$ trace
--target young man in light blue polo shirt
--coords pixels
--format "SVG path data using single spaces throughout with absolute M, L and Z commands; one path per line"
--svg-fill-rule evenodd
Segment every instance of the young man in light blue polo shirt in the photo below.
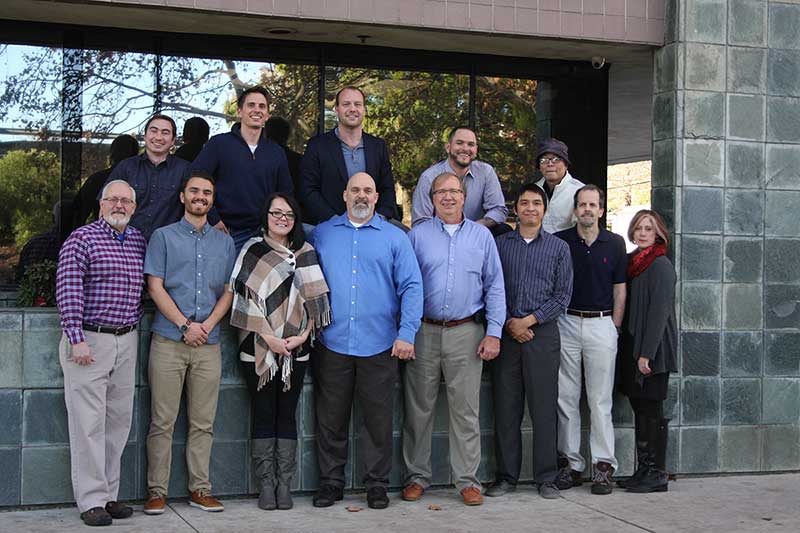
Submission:
M 153 333 L 149 361 L 149 381 L 151 393 L 151 423 L 147 441 L 149 498 L 144 508 L 145 514 L 160 514 L 164 512 L 170 473 L 172 438 L 184 383 L 186 387 L 188 426 L 186 457 L 191 505 L 207 511 L 221 511 L 225 508 L 212 496 L 209 478 L 209 465 L 221 372 L 221 354 L 219 340 L 219 322 L 231 307 L 232 295 L 227 285 L 235 262 L 234 243 L 232 237 L 208 224 L 207 214 L 213 204 L 215 189 L 214 177 L 202 171 L 194 171 L 181 185 L 180 199 L 184 206 L 184 216 L 180 221 L 156 230 L 149 242 L 144 268 L 150 294 L 157 307 L 152 329 Z

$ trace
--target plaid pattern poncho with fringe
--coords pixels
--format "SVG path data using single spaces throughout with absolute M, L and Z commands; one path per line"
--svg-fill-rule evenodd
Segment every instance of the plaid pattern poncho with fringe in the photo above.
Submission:
M 295 267 L 285 261 L 292 251 L 266 236 L 252 239 L 245 244 L 237 259 L 231 278 L 231 285 L 234 295 L 230 325 L 252 333 L 246 336 L 240 347 L 240 352 L 255 357 L 255 371 L 259 377 L 258 390 L 275 376 L 280 365 L 262 335 L 271 335 L 283 339 L 302 333 L 306 328 L 309 320 L 314 321 L 311 336 L 312 342 L 318 332 L 330 323 L 331 313 L 328 296 L 329 290 L 313 248 L 307 241 L 295 254 Z M 284 384 L 284 391 L 289 390 L 292 357 L 283 357 L 281 377 Z

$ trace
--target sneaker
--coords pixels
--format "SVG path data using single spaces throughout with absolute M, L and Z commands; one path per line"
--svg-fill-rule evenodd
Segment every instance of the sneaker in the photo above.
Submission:
M 414 482 L 412 482 L 405 486 L 401 494 L 401 498 L 406 501 L 415 501 L 420 500 L 425 490 L 422 486 Z
M 591 490 L 592 494 L 601 495 L 607 495 L 612 493 L 613 487 L 613 482 L 612 478 L 614 469 L 608 462 L 599 461 L 595 466 L 594 464 Z
M 343 489 L 330 484 L 325 484 L 320 487 L 318 491 L 313 497 L 312 502 L 314 507 L 331 507 L 335 502 L 343 499 Z
M 133 508 L 129 506 L 116 501 L 112 501 L 107 503 L 105 507 L 106 512 L 114 519 L 125 519 L 131 517 L 133 513 Z
M 147 501 L 144 506 L 143 510 L 144 514 L 149 515 L 157 515 L 165 513 L 166 502 L 165 497 L 157 493 L 151 493 Z
M 509 482 L 505 480 L 501 480 L 496 482 L 490 487 L 486 491 L 486 496 L 491 497 L 497 497 L 502 496 L 508 493 L 514 492 L 516 489 L 516 485 Z
M 556 499 L 560 498 L 560 492 L 558 488 L 554 482 L 544 482 L 539 485 L 538 490 L 541 497 L 547 499 Z
M 475 486 L 471 486 L 463 489 L 460 493 L 463 499 L 464 504 L 470 506 L 477 506 L 483 504 L 483 497 L 480 488 Z
M 224 510 L 224 505 L 211 495 L 211 493 L 206 489 L 200 489 L 191 493 L 190 498 L 189 505 L 210 512 L 220 512 Z
M 112 516 L 102 507 L 94 507 L 80 514 L 81 520 L 88 526 L 107 526 L 112 524 Z
M 557 488 L 561 490 L 567 490 L 573 487 L 582 486 L 582 473 L 571 469 L 568 465 L 559 469 L 554 483 Z
M 375 486 L 368 489 L 366 495 L 368 506 L 373 509 L 386 509 L 389 504 L 389 499 L 385 487 L 381 486 Z

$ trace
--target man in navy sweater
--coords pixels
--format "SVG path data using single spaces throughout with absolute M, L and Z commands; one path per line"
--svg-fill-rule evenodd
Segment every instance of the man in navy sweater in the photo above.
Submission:
M 214 136 L 207 143 L 193 164 L 193 168 L 205 170 L 214 176 L 217 182 L 215 208 L 208 214 L 209 221 L 217 228 L 229 233 L 234 240 L 237 253 L 248 239 L 257 234 L 263 222 L 260 217 L 267 197 L 275 191 L 293 194 L 294 190 L 284 150 L 263 134 L 263 127 L 269 116 L 269 93 L 262 87 L 256 86 L 243 91 L 237 102 L 237 115 L 241 122 L 234 125 L 230 132 Z

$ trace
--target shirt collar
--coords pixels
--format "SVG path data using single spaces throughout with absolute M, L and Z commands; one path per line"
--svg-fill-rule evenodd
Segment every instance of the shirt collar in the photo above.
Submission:
M 374 213 L 371 219 L 358 227 L 364 227 L 369 226 L 379 230 L 382 229 L 383 223 L 383 216 L 377 213 Z M 347 212 L 346 212 L 338 216 L 334 223 L 336 225 L 343 226 L 347 226 L 355 228 L 351 222 L 348 217 Z
M 341 140 L 339 133 L 338 127 L 339 126 L 335 127 L 333 131 L 337 138 L 344 147 L 351 148 L 345 142 Z M 363 139 L 363 134 L 358 145 L 353 150 L 360 148 L 362 149 L 364 148 Z
M 518 240 L 523 241 L 526 239 L 521 235 L 518 225 L 512 233 L 512 237 Z M 536 238 L 534 238 L 531 242 L 540 240 L 545 232 L 544 228 L 541 226 L 539 232 Z
M 433 218 L 434 221 L 438 223 L 438 227 L 443 231 L 445 232 L 444 227 L 446 223 L 437 215 L 436 214 Z M 462 214 L 462 221 L 456 225 L 458 225 L 458 229 L 459 231 L 463 227 L 466 222 L 467 218 Z
M 447 170 L 452 173 L 456 175 L 458 175 L 459 174 L 455 171 L 450 163 L 450 160 L 449 155 L 444 161 Z M 464 177 L 465 179 L 468 175 L 474 179 L 475 176 L 472 172 L 472 163 L 471 163 L 469 168 L 466 173 Z
M 153 167 L 157 168 L 163 165 L 167 166 L 168 168 L 171 167 L 173 158 L 172 154 L 168 154 L 165 160 L 157 165 L 154 165 L 148 156 L 146 150 L 137 156 L 143 161 L 148 163 Z
M 180 218 L 179 224 L 181 229 L 185 230 L 190 233 L 195 233 L 197 232 L 195 228 L 185 217 Z M 209 223 L 206 221 L 200 234 L 205 235 L 211 227 Z
M 125 229 L 122 233 L 119 232 L 114 228 L 101 216 L 98 220 L 99 227 L 104 231 L 116 239 L 122 240 L 126 237 L 131 234 L 131 228 L 128 224 Z M 119 238 L 121 234 L 123 237 Z

